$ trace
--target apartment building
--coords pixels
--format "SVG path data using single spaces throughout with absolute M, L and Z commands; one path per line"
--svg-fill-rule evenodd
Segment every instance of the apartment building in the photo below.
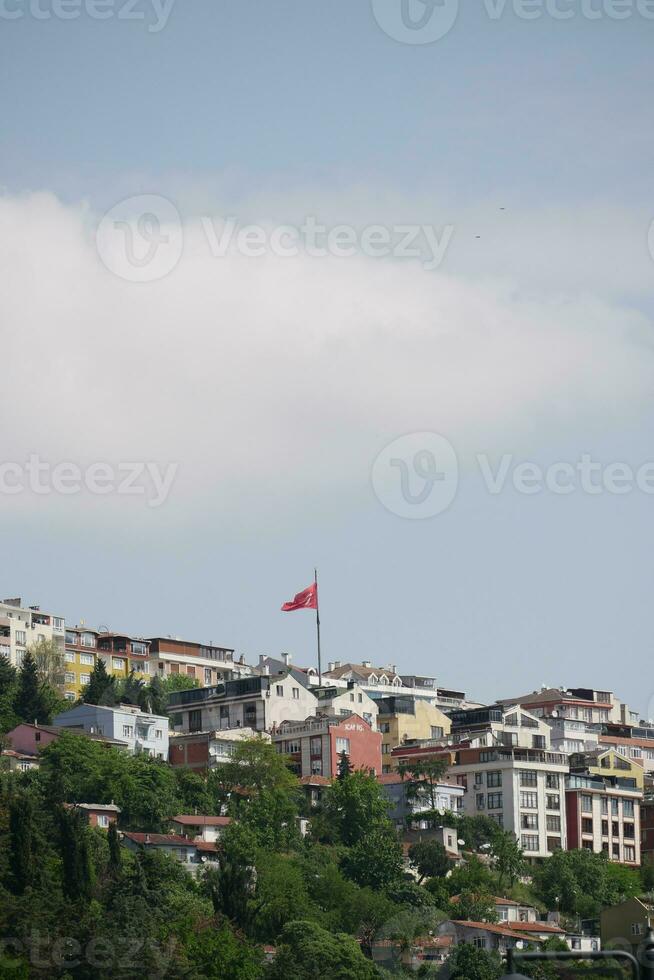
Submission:
M 135 637 L 124 633 L 100 632 L 97 637 L 97 656 L 104 660 L 108 672 L 119 677 L 126 677 L 133 671 L 145 681 L 149 680 L 151 675 L 150 666 L 149 641 L 141 637 Z
M 404 695 L 392 695 L 377 699 L 378 710 L 377 725 L 382 735 L 382 773 L 390 773 L 397 765 L 392 754 L 394 749 L 405 743 L 442 738 L 450 734 L 451 720 L 440 708 L 423 698 Z
M 177 732 L 197 732 L 218 731 L 235 728 L 250 728 L 257 732 L 272 731 L 286 720 L 304 721 L 308 716 L 316 713 L 318 702 L 315 694 L 300 684 L 288 671 L 274 676 L 262 675 L 226 682 L 215 686 L 172 693 L 169 698 L 169 708 L 171 712 L 171 728 Z
M 38 605 L 24 606 L 22 598 L 8 598 L 0 602 L 0 656 L 5 656 L 13 666 L 20 667 L 28 647 L 41 640 L 54 640 L 61 649 L 62 655 L 64 650 L 65 621 L 63 617 L 42 611 Z
M 283 721 L 272 734 L 272 741 L 279 752 L 289 756 L 294 770 L 299 777 L 318 776 L 332 778 L 337 775 L 340 754 L 346 752 L 353 769 L 366 769 L 378 774 L 381 768 L 381 734 L 372 730 L 371 726 L 358 715 L 353 713 L 346 717 L 315 716 L 306 718 L 303 722 Z
M 234 659 L 234 649 L 216 645 L 184 640 L 171 636 L 166 637 L 153 637 L 148 640 L 151 672 L 162 677 L 179 674 L 191 677 L 204 687 L 212 686 L 231 679 L 245 671 L 246 666 L 242 661 L 237 663 Z
M 267 733 L 257 732 L 251 728 L 243 728 L 191 733 L 186 734 L 175 732 L 170 732 L 169 761 L 172 766 L 183 766 L 204 772 L 230 761 L 239 742 L 259 736 L 270 742 L 270 737 Z
M 616 778 L 620 779 L 624 785 L 643 791 L 645 784 L 645 775 L 642 760 L 630 758 L 626 755 L 611 748 L 600 748 L 582 753 L 575 753 L 570 756 L 570 768 L 571 772 L 587 773 L 592 776 Z
M 65 632 L 65 698 L 72 701 L 77 700 L 82 689 L 90 680 L 90 676 L 96 664 L 98 631 L 81 626 L 71 627 L 67 626 Z
M 602 777 L 588 773 L 571 772 L 567 778 L 565 790 L 568 845 L 570 849 L 585 848 L 598 853 L 605 852 L 611 861 L 636 866 L 640 864 L 641 852 L 640 807 L 643 795 L 638 787 L 615 776 Z
M 638 726 L 618 724 L 609 724 L 602 727 L 602 731 L 598 739 L 599 748 L 611 748 L 629 758 L 642 763 L 644 772 L 649 774 L 654 773 L 654 726 L 642 724 Z
M 167 761 L 169 752 L 169 722 L 167 717 L 150 714 L 133 705 L 123 704 L 114 707 L 85 704 L 77 705 L 53 718 L 53 727 L 76 729 L 90 734 L 104 736 L 124 742 L 128 751 L 134 754 L 143 754 Z
M 431 800 L 426 798 L 419 800 L 409 798 L 409 792 L 410 781 L 404 778 L 397 772 L 381 773 L 377 778 L 381 788 L 389 803 L 389 811 L 388 815 L 398 829 L 405 829 L 408 820 L 413 824 L 420 825 L 420 812 L 431 811 Z M 435 786 L 436 809 L 444 813 L 448 812 L 457 813 L 462 809 L 464 786 L 444 778 Z M 457 850 L 456 840 L 449 850 Z
M 641 860 L 650 864 L 654 863 L 654 800 L 651 796 L 651 791 L 649 788 L 641 804 Z
M 347 689 L 336 687 L 321 687 L 311 688 L 318 700 L 318 712 L 336 716 L 346 716 L 354 712 L 362 717 L 374 731 L 378 729 L 377 723 L 380 703 L 369 696 L 367 692 L 349 681 Z
M 468 742 L 471 747 L 485 747 L 495 745 L 520 746 L 525 748 L 550 749 L 550 729 L 546 722 L 518 705 L 508 706 L 495 706 L 449 712 L 452 739 L 458 742 Z
M 491 748 L 462 748 L 456 751 L 456 764 L 450 770 L 450 776 L 465 787 L 463 810 L 470 816 L 485 814 L 496 820 L 501 827 L 516 834 L 526 858 L 548 857 L 555 849 L 566 848 L 565 778 L 569 770 L 567 757 L 560 753 L 532 748 L 505 746 L 496 746 Z

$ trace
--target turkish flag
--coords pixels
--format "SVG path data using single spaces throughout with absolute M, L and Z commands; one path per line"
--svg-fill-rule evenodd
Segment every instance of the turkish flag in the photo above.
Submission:
M 281 605 L 281 611 L 292 611 L 300 609 L 317 609 L 318 605 L 317 583 L 315 581 L 312 585 L 295 595 L 294 599 Z

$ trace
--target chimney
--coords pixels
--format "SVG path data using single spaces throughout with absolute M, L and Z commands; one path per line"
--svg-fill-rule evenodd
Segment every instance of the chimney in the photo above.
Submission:
M 291 664 L 292 658 L 292 654 L 288 653 L 282 653 L 282 657 L 283 661 L 288 668 Z
M 341 662 L 342 661 L 338 660 L 334 662 L 334 665 L 335 669 L 339 669 L 341 666 Z
M 365 660 L 364 660 L 362 664 L 362 665 L 364 668 L 371 669 L 372 666 L 371 661 Z
M 259 664 L 261 667 L 264 663 L 266 659 L 266 655 L 260 654 L 259 657 Z
M 335 668 L 335 666 L 334 662 L 328 662 L 328 672 L 332 672 Z

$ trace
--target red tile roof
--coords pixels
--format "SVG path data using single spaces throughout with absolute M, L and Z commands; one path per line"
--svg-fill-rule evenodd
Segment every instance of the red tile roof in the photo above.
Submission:
M 491 933 L 509 938 L 524 939 L 524 935 L 513 929 L 518 923 L 511 923 L 510 927 L 493 923 L 469 921 L 465 920 L 452 920 L 455 925 L 463 927 L 484 930 Z
M 565 935 L 565 930 L 551 923 L 542 921 L 528 922 L 516 922 L 510 922 L 510 927 L 516 930 L 525 932 L 548 933 Z
M 124 832 L 123 836 L 140 845 L 163 846 L 176 846 L 183 847 L 196 846 L 195 842 L 191 841 L 187 838 L 179 835 L 173 834 L 142 833 L 132 832 Z

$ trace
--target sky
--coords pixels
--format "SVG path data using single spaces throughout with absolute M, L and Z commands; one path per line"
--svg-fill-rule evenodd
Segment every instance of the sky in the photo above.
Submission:
M 290 651 L 297 665 L 316 663 L 313 615 L 278 609 L 319 572 L 323 659 L 396 665 L 402 673 L 424 673 L 481 701 L 527 693 L 544 684 L 612 689 L 646 717 L 654 717 L 652 646 L 654 283 L 654 131 L 651 126 L 654 6 L 646 0 L 490 0 L 456 5 L 455 0 L 2 0 L 0 7 L 0 398 L 4 421 L 0 446 L 1 589 L 67 618 L 147 636 L 169 634 L 232 646 L 249 660 Z

